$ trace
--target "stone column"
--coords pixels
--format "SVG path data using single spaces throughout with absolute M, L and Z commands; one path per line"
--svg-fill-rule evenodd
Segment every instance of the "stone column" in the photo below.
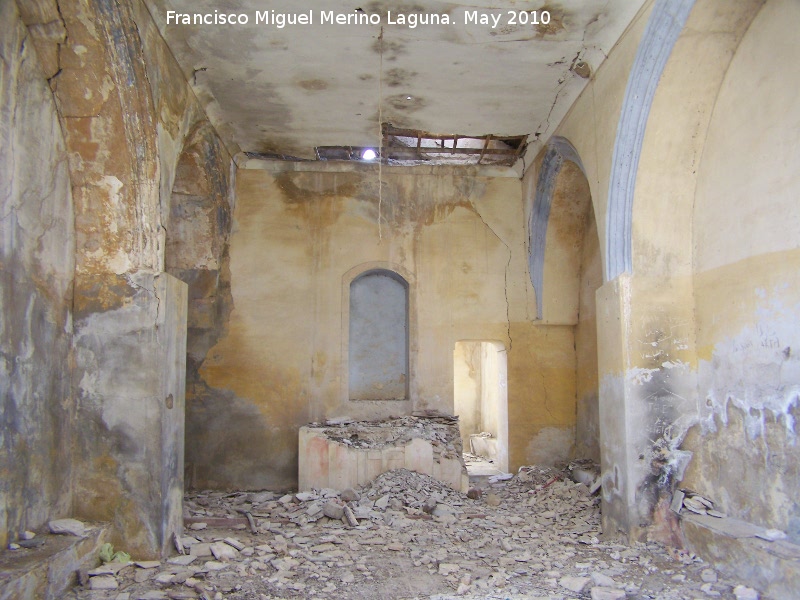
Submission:
M 182 531 L 182 516 L 187 298 L 187 285 L 168 274 L 141 271 L 129 275 L 130 295 L 119 305 L 105 312 L 91 313 L 75 322 L 75 393 L 77 404 L 75 485 L 75 513 L 81 519 L 112 522 L 112 544 L 138 558 L 155 558 L 167 555 L 173 533 Z
M 676 519 L 668 509 L 675 483 L 680 481 L 691 454 L 679 448 L 696 413 L 696 370 L 694 354 L 694 322 L 690 280 L 683 281 L 631 276 L 625 273 L 602 286 L 597 293 L 598 347 L 603 350 L 599 354 L 603 529 L 609 535 L 621 534 L 631 540 L 654 539 L 680 547 L 681 541 Z

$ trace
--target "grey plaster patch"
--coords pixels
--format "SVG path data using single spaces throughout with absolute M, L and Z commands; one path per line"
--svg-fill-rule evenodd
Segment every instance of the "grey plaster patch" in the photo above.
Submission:
M 349 398 L 353 400 L 400 400 L 408 398 L 408 284 L 400 275 L 388 270 L 367 271 L 352 281 L 350 287 L 349 352 Z
M 190 377 L 189 399 L 187 403 L 186 424 L 185 487 L 195 489 L 284 489 L 297 488 L 297 428 L 271 424 L 254 403 L 238 397 L 231 391 L 208 386 L 200 377 Z

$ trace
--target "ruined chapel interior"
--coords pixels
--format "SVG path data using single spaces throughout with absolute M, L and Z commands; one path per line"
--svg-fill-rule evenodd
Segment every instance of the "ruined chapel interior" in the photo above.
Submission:
M 463 447 L 491 458 L 498 471 L 514 474 L 525 465 L 560 467 L 577 458 L 598 463 L 603 539 L 657 543 L 691 552 L 770 598 L 800 598 L 800 449 L 796 429 L 800 399 L 800 4 L 795 0 L 505 0 L 292 2 L 288 0 L 0 0 L 0 474 L 0 536 L 3 549 L 61 517 L 104 524 L 107 539 L 139 558 L 167 559 L 184 529 L 183 501 L 186 490 L 298 492 L 300 427 L 315 423 L 380 420 L 426 414 L 459 416 Z M 678 490 L 694 490 L 731 521 L 773 532 L 773 539 L 732 535 L 674 508 Z M 248 25 L 168 23 L 167 14 L 223 11 L 250 15 Z M 314 24 L 257 24 L 255 14 L 263 10 L 314 14 Z M 318 23 L 322 11 L 377 16 L 374 23 Z M 500 24 L 467 22 L 470 13 L 498 15 Z M 416 27 L 390 21 L 397 14 L 418 15 Z M 447 23 L 423 23 L 430 15 L 447 16 Z

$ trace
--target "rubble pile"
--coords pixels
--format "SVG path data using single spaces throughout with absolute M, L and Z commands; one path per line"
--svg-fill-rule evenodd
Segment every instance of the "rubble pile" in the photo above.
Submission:
M 325 489 L 291 494 L 202 492 L 189 494 L 185 501 L 186 533 L 176 539 L 176 550 L 183 552 L 168 560 L 120 565 L 109 563 L 89 575 L 67 596 L 72 599 L 146 600 L 204 598 L 208 600 L 294 598 L 497 598 L 672 599 L 757 597 L 752 590 L 723 579 L 689 554 L 669 552 L 657 544 L 629 546 L 601 541 L 599 498 L 586 484 L 572 482 L 569 471 L 524 466 L 515 476 L 462 494 L 425 475 L 402 469 L 386 472 L 359 489 Z
M 313 423 L 308 426 L 322 428 L 327 437 L 340 443 L 358 449 L 373 449 L 391 446 L 404 446 L 414 439 L 421 439 L 429 441 L 442 448 L 448 457 L 457 458 L 462 453 L 462 445 L 457 417 L 436 414 L 432 415 L 395 417 L 378 421 L 328 421 L 322 424 Z
M 702 496 L 696 492 L 688 489 L 677 489 L 674 494 L 671 505 L 672 510 L 679 514 L 684 508 L 691 512 L 698 514 L 706 515 L 718 518 L 726 518 L 725 514 L 715 509 L 715 503 L 711 500 Z

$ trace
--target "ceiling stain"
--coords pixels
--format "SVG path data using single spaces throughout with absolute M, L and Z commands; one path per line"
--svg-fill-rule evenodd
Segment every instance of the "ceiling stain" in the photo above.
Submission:
M 399 87 L 410 83 L 413 78 L 418 73 L 400 68 L 393 68 L 386 72 L 384 78 L 384 82 L 390 87 Z
M 548 24 L 540 23 L 535 26 L 538 36 L 542 38 L 549 35 L 555 35 L 566 28 L 565 23 L 569 20 L 569 15 L 561 6 L 546 4 L 538 13 L 548 12 L 550 16 L 550 20 Z
M 371 48 L 373 52 L 379 55 L 382 55 L 384 60 L 389 61 L 395 61 L 400 56 L 406 53 L 406 43 L 401 41 L 396 40 L 376 39 Z
M 329 86 L 328 82 L 320 79 L 309 79 L 307 80 L 302 80 L 297 83 L 298 86 L 306 90 L 311 91 L 319 91 L 327 89 Z
M 423 14 L 430 10 L 418 4 L 398 4 L 383 2 L 379 2 L 375 1 L 370 3 L 364 11 L 369 14 L 378 14 L 381 18 L 381 22 L 387 22 L 389 10 L 393 16 L 400 14 Z
M 411 96 L 407 94 L 397 94 L 386 98 L 385 99 L 386 102 L 397 110 L 406 111 L 414 111 L 423 108 L 426 104 L 425 100 L 418 96 Z

